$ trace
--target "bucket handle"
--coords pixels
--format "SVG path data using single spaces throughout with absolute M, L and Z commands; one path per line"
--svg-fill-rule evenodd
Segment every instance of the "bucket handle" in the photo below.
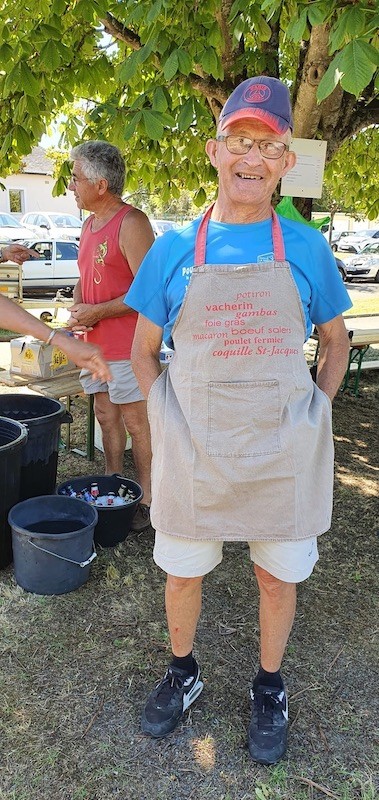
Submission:
M 65 561 L 76 565 L 82 568 L 90 564 L 97 557 L 97 553 L 95 549 L 94 543 L 92 543 L 93 548 L 93 552 L 89 559 L 84 561 L 80 562 L 64 557 L 39 546 L 32 539 L 28 539 L 28 543 L 37 549 L 43 552 Z

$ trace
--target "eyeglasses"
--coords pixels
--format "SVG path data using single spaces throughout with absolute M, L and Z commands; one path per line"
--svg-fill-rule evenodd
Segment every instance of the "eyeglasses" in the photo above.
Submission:
M 224 136 L 219 134 L 216 138 L 217 141 L 225 142 L 228 151 L 233 154 L 238 155 L 243 155 L 248 153 L 255 144 L 257 145 L 262 156 L 269 159 L 278 159 L 283 155 L 286 150 L 289 151 L 289 146 L 282 142 L 276 141 L 251 139 L 248 137 L 234 135 Z
M 85 176 L 79 177 L 73 174 L 71 174 L 70 178 L 70 182 L 71 182 L 75 185 L 80 182 L 88 181 L 90 180 L 86 177 Z

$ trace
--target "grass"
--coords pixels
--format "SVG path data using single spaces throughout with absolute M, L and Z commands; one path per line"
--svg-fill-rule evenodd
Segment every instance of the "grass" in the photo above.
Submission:
M 355 298 L 353 303 L 353 307 L 346 312 L 345 317 L 350 316 L 357 316 L 365 314 L 379 314 L 379 293 L 373 294 L 370 296 L 364 296 Z
M 49 597 L 29 594 L 16 585 L 12 566 L 0 572 L 0 737 L 2 748 L 0 800 L 328 800 L 374 800 L 378 795 L 377 713 L 375 703 L 378 576 L 373 554 L 377 545 L 377 478 L 379 374 L 364 373 L 360 397 L 338 395 L 333 409 L 336 454 L 335 495 L 332 530 L 319 539 L 320 561 L 310 579 L 299 586 L 297 615 L 283 667 L 290 697 L 290 731 L 288 755 L 280 764 L 268 768 L 252 763 L 247 752 L 246 733 L 250 715 L 248 688 L 258 662 L 257 592 L 249 561 L 238 543 L 226 545 L 223 562 L 205 581 L 202 613 L 196 639 L 195 653 L 200 659 L 206 689 L 170 738 L 152 742 L 140 733 L 140 711 L 148 691 L 163 672 L 170 653 L 164 616 L 164 579 L 152 562 L 153 532 L 130 536 L 114 549 L 100 549 L 86 585 L 69 594 Z M 59 454 L 58 483 L 82 474 L 101 474 L 104 456 L 96 450 L 95 464 L 66 451 Z M 73 403 L 72 447 L 84 447 L 86 422 L 80 398 Z M 134 476 L 129 450 L 125 453 L 124 474 Z

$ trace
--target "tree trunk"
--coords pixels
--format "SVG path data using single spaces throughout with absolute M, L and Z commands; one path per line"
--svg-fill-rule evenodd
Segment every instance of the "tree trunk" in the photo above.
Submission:
M 302 215 L 306 220 L 311 220 L 312 206 L 313 202 L 312 198 L 306 198 L 300 197 L 302 198 L 293 198 L 293 203 L 296 208 Z

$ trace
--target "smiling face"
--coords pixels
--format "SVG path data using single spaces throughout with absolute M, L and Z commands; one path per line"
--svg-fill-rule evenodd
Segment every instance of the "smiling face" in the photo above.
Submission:
M 272 196 L 279 181 L 296 163 L 296 155 L 288 150 L 278 159 L 267 159 L 262 156 L 256 144 L 244 155 L 234 155 L 227 150 L 226 143 L 209 140 L 206 146 L 206 151 L 213 166 L 217 169 L 219 177 L 219 189 L 213 217 L 225 222 L 252 222 L 267 219 L 270 215 Z M 223 136 L 234 135 L 244 136 L 257 140 L 266 140 L 282 142 L 289 145 L 292 133 L 278 134 L 265 124 L 257 120 L 242 120 L 229 125 L 223 132 Z

